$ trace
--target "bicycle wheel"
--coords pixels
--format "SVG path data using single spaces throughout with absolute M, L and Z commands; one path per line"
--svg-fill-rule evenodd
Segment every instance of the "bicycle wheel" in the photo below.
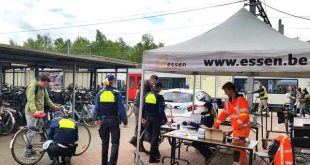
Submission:
M 149 155 L 150 153 L 150 151 L 151 143 L 146 139 L 145 134 L 145 130 L 143 130 L 140 137 L 140 145 L 139 149 L 140 147 L 139 151 L 143 152 Z
M 28 129 L 26 128 L 24 128 L 16 133 L 11 141 L 10 145 L 11 153 L 13 157 L 16 162 L 22 165 L 33 165 L 37 163 L 41 160 L 44 155 L 44 151 L 42 147 L 43 143 L 41 143 L 42 139 L 45 140 L 47 139 L 41 134 L 39 133 L 34 133 L 34 137 L 33 138 L 32 143 L 30 146 L 29 140 L 27 136 Z M 33 160 L 27 159 L 24 157 L 26 148 L 27 148 L 31 149 L 34 153 L 33 155 L 32 153 Z
M 92 117 L 92 107 L 88 106 L 84 106 L 87 108 L 83 108 L 83 111 L 81 115 L 81 118 L 84 124 L 89 127 L 93 127 L 96 126 L 95 121 Z
M 4 111 L 4 115 L 2 117 L 2 130 L 1 134 L 4 135 L 6 135 L 12 132 L 14 128 L 15 122 L 15 118 L 14 118 L 12 113 L 8 111 Z
M 84 124 L 82 123 L 77 123 L 78 125 L 78 132 L 79 140 L 77 141 L 78 145 L 76 149 L 75 155 L 77 155 L 77 156 L 82 154 L 88 149 L 91 142 L 91 136 L 89 128 Z
M 127 117 L 128 117 L 132 114 L 133 110 L 133 105 L 132 107 L 129 103 L 128 105 L 128 109 L 127 107 L 126 112 Z

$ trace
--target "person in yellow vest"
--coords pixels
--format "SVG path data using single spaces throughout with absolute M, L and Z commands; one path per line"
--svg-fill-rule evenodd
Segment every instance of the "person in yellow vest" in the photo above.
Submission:
M 60 111 L 57 111 L 53 113 L 54 118 L 51 122 L 50 127 L 48 131 L 48 140 L 52 140 L 47 149 L 46 149 L 49 156 L 52 161 L 52 165 L 59 165 L 59 158 L 60 156 L 62 160 L 65 165 L 70 165 L 71 163 L 71 157 L 74 155 L 76 148 L 75 142 L 78 140 L 78 127 L 73 120 L 66 116 Z
M 165 103 L 164 98 L 163 96 L 158 93 L 160 93 L 163 86 L 160 82 L 155 82 L 153 86 L 152 92 L 148 93 L 145 97 L 143 106 L 142 121 L 143 123 L 147 122 L 147 129 L 149 133 L 151 140 L 149 163 L 159 163 L 160 161 L 159 142 L 160 128 L 162 124 L 166 124 L 167 120 L 165 112 Z
M 114 75 L 107 75 L 106 79 L 110 82 L 104 89 L 97 93 L 96 97 L 95 106 L 93 117 L 97 120 L 97 124 L 100 125 L 99 134 L 102 140 L 102 165 L 117 165 L 119 147 L 120 139 L 120 129 L 119 125 L 121 120 L 124 125 L 124 128 L 127 128 L 128 121 L 125 109 L 120 92 L 115 89 L 115 83 L 116 81 Z M 108 161 L 108 153 L 110 137 L 111 133 L 111 140 L 112 146 L 111 150 L 110 161 Z
M 269 116 L 268 113 L 269 113 L 268 104 L 268 92 L 265 86 L 263 86 L 262 82 L 259 82 L 259 89 L 257 91 L 251 92 L 249 93 L 259 93 L 260 102 L 258 107 L 258 111 L 257 113 L 258 115 L 262 114 L 262 110 L 265 109 L 266 109 L 266 115 Z

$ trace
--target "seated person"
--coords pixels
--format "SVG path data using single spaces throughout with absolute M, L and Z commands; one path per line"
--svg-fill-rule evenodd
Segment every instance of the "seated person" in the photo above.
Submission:
M 200 124 L 195 123 L 190 121 L 187 122 L 187 124 L 192 126 L 196 128 L 198 130 L 201 124 L 209 128 L 213 128 L 212 127 L 216 118 L 216 112 L 213 107 L 211 103 L 205 103 L 204 106 L 204 112 L 201 113 L 202 117 Z M 210 145 L 206 145 L 205 143 L 197 142 L 193 142 L 192 145 L 195 148 L 204 156 L 206 162 L 207 161 L 208 161 L 212 154 L 213 153 L 211 149 L 210 150 Z
M 54 118 L 51 122 L 50 127 L 48 131 L 48 140 L 52 140 L 54 142 L 50 143 L 50 144 L 46 150 L 51 160 L 53 160 L 52 165 L 58 165 L 59 163 L 59 157 L 61 157 L 64 164 L 69 165 L 71 164 L 71 158 L 72 156 L 75 152 L 76 147 L 75 143 L 78 139 L 78 128 L 74 121 L 66 116 L 64 116 L 62 112 L 58 111 L 54 112 Z

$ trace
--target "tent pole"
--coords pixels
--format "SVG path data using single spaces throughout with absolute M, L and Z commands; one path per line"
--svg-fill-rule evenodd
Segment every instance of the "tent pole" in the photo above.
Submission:
M 1 94 L 2 90 L 3 76 L 2 65 L 0 62 L 0 96 Z
M 140 90 L 140 95 L 139 112 L 138 127 L 137 140 L 137 144 L 136 153 L 135 164 L 138 164 L 139 162 L 139 154 L 140 140 L 141 124 L 142 114 L 142 110 L 144 98 L 144 80 L 145 72 L 146 71 L 142 70 L 142 76 Z
M 128 94 L 129 86 L 129 82 L 128 84 L 129 80 L 129 72 L 127 67 L 126 70 L 126 101 L 125 99 L 126 103 L 126 109 L 127 111 L 129 107 L 128 106 L 128 102 L 129 92 Z
M 247 91 L 254 91 L 254 74 L 250 75 L 252 76 L 248 76 L 247 81 L 247 87 L 248 87 Z M 247 94 L 247 99 L 250 107 L 251 106 L 253 105 L 253 94 Z
M 195 96 L 196 88 L 195 90 L 196 86 L 196 73 L 194 73 L 194 79 L 193 83 L 194 81 L 193 88 L 193 98 L 192 99 L 193 105 L 195 105 L 195 101 L 196 95 Z M 192 114 L 194 114 L 194 109 L 192 106 Z

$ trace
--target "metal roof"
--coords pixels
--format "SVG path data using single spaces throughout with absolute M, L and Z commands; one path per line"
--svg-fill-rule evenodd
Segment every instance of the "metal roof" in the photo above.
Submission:
M 4 69 L 21 68 L 22 67 L 12 66 L 11 63 L 17 64 L 21 64 L 26 65 L 29 67 L 34 67 L 37 65 L 44 68 L 73 68 L 75 62 L 77 68 L 86 69 L 104 69 L 127 68 L 135 68 L 138 64 L 133 62 L 128 61 L 111 58 L 104 57 L 100 56 L 88 55 L 71 55 L 59 53 L 52 52 L 48 51 L 36 50 L 20 47 L 13 46 L 2 44 L 0 44 L 0 62 Z

